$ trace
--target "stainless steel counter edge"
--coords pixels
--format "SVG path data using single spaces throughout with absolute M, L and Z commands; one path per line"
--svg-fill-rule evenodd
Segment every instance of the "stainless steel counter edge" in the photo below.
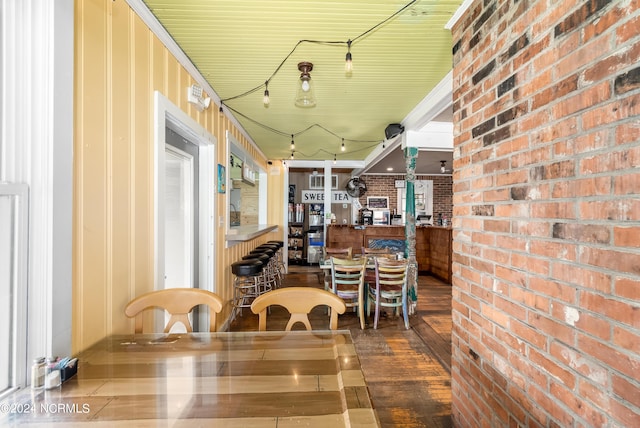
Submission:
M 259 236 L 270 232 L 278 228 L 278 225 L 267 225 L 263 224 L 261 225 L 251 225 L 235 227 L 228 230 L 226 236 L 226 241 L 248 241 L 253 239 Z

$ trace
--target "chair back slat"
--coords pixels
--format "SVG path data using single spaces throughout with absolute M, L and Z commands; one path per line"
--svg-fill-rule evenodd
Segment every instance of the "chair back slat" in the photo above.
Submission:
M 170 314 L 170 318 L 164 330 L 165 334 L 169 332 L 173 325 L 179 322 L 183 324 L 188 332 L 193 332 L 192 327 L 187 316 L 195 306 L 204 305 L 209 306 L 210 312 L 210 321 L 209 332 L 216 332 L 216 315 L 221 312 L 223 305 L 222 299 L 216 294 L 206 290 L 190 288 L 169 288 L 150 292 L 137 297 L 130 302 L 125 308 L 125 315 L 131 318 L 135 317 L 135 333 L 142 333 L 143 327 L 142 316 L 143 312 L 149 309 L 156 308 L 164 309 Z
M 259 315 L 259 331 L 266 331 L 267 313 L 267 309 L 271 306 L 276 305 L 281 306 L 288 310 L 290 314 L 290 319 L 284 330 L 290 331 L 295 324 L 299 322 L 303 324 L 307 330 L 312 330 L 308 315 L 314 307 L 325 305 L 331 307 L 330 330 L 337 330 L 338 314 L 344 313 L 346 309 L 344 301 L 336 295 L 330 292 L 320 289 L 309 287 L 287 287 L 267 292 L 259 296 L 252 302 L 251 307 L 252 312 Z

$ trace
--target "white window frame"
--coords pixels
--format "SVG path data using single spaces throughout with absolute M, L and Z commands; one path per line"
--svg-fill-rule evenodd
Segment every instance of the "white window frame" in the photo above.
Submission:
M 309 189 L 324 189 L 325 178 L 325 174 L 311 174 L 309 177 Z M 338 185 L 338 176 L 334 173 L 331 177 L 331 189 L 337 189 Z
M 0 336 L 0 342 L 10 349 L 8 364 L 2 370 L 9 369 L 8 388 L 0 392 L 0 398 L 25 385 L 27 360 L 27 342 L 26 338 L 27 324 L 28 255 L 28 235 L 29 205 L 28 186 L 24 184 L 12 184 L 2 183 L 0 187 L 0 198 L 8 197 L 13 199 L 10 223 L 13 227 L 11 233 L 12 237 L 3 237 L 3 240 L 9 238 L 11 249 L 9 266 L 4 266 L 4 260 L 0 260 L 0 267 L 5 273 L 9 272 L 10 277 L 9 292 L 10 298 L 10 308 L 9 337 Z M 0 219 L 4 222 L 10 219 Z

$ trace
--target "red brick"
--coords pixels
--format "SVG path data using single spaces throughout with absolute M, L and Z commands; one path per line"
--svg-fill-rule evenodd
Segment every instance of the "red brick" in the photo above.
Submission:
M 583 288 L 608 293 L 612 292 L 612 282 L 611 275 L 606 273 L 591 269 L 586 269 L 582 266 L 577 266 L 571 263 L 561 262 L 552 263 L 552 270 L 554 279 L 570 284 L 574 284 Z
M 454 102 L 462 108 L 483 106 L 476 114 L 467 109 L 456 131 L 455 147 L 464 161 L 453 187 L 464 191 L 459 212 L 460 245 L 456 246 L 457 259 L 466 266 L 453 268 L 462 276 L 459 286 L 469 290 L 464 299 L 476 300 L 483 312 L 470 311 L 463 321 L 474 329 L 468 343 L 483 355 L 479 364 L 468 353 L 465 344 L 454 345 L 452 368 L 460 367 L 461 385 L 472 393 L 458 388 L 451 407 L 459 426 L 520 426 L 543 427 L 640 426 L 638 389 L 640 376 L 638 301 L 640 286 L 639 240 L 640 202 L 640 127 L 635 119 L 640 116 L 640 92 L 635 89 L 635 76 L 640 49 L 637 30 L 640 26 L 640 2 L 586 1 L 579 0 L 518 2 L 476 1 L 454 30 L 454 40 L 462 39 L 468 44 L 456 53 L 456 64 L 464 64 L 465 70 L 454 66 Z M 492 118 L 505 118 L 510 133 L 490 140 L 471 137 L 471 129 Z M 492 6 L 496 9 L 482 27 L 479 40 L 473 49 L 467 48 L 475 22 Z M 469 83 L 473 75 L 497 58 L 495 66 L 473 89 Z M 473 207 L 492 205 L 492 218 L 472 219 Z M 520 117 L 510 110 L 516 106 L 527 105 Z M 499 92 L 497 87 L 513 76 L 513 81 Z M 498 351 L 489 359 L 489 347 Z M 631 78 L 621 81 L 622 73 Z
M 623 301 L 611 299 L 599 294 L 591 293 L 586 291 L 581 293 L 580 298 L 580 306 L 585 309 L 597 314 L 601 315 L 623 324 L 636 328 L 640 328 L 640 306 Z
M 570 408 L 574 413 L 578 415 L 583 419 L 587 421 L 588 426 L 593 427 L 605 426 L 606 416 L 603 411 L 599 410 L 588 401 L 584 400 L 580 397 L 573 394 L 571 390 L 567 389 L 566 386 L 556 382 L 552 382 L 550 390 L 555 397 Z
M 610 143 L 609 131 L 605 130 L 598 130 L 586 134 L 576 135 L 575 137 L 565 139 L 553 145 L 553 152 L 554 156 L 571 156 L 585 153 L 589 151 L 597 150 L 608 147 Z
M 534 313 L 529 315 L 529 323 L 531 326 L 540 330 L 548 335 L 566 343 L 574 343 L 575 329 L 557 321 L 556 320 L 538 313 Z
M 627 400 L 614 401 L 612 400 L 610 407 L 610 413 L 613 420 L 617 421 L 618 426 L 627 427 L 640 427 L 640 412 L 629 407 L 625 405 Z
M 616 41 L 617 45 L 621 45 L 626 42 L 633 38 L 637 37 L 638 33 L 638 28 L 640 28 L 640 16 L 632 16 L 631 19 L 620 26 L 616 30 Z
M 530 253 L 533 255 L 549 257 L 549 258 L 567 261 L 573 261 L 577 260 L 577 246 L 566 242 L 558 242 L 540 241 L 536 240 L 531 242 L 530 247 Z M 549 234 L 543 236 L 549 236 Z
M 576 219 L 575 207 L 573 202 L 553 202 L 545 203 L 539 202 L 541 203 L 535 203 L 531 205 L 531 213 L 532 217 L 537 218 L 569 219 Z
M 622 99 L 617 99 L 600 107 L 588 110 L 581 115 L 583 125 L 583 129 L 588 130 L 592 128 L 609 124 L 623 120 L 627 118 L 640 115 L 640 95 L 634 94 Z
M 638 379 L 632 379 L 636 383 L 632 383 L 630 379 L 622 377 L 614 373 L 611 377 L 611 382 L 613 391 L 617 396 L 621 397 L 625 397 L 625 400 L 636 407 L 640 407 L 640 388 L 637 383 L 638 383 Z
M 529 282 L 529 289 L 542 295 L 552 297 L 557 300 L 571 304 L 576 304 L 576 300 L 578 293 L 577 287 L 560 283 L 560 282 L 550 279 L 536 277 L 532 277 Z
M 571 97 L 569 97 L 555 104 L 552 108 L 552 116 L 556 119 L 562 119 L 573 114 L 608 100 L 611 96 L 611 86 L 609 82 L 603 82 L 598 85 L 593 86 Z
M 618 247 L 629 247 L 640 248 L 640 226 L 636 226 L 634 227 L 614 227 L 614 244 Z M 640 255 L 638 255 L 638 263 L 640 263 Z M 637 174 L 637 177 L 640 181 L 640 174 Z
M 638 262 L 638 254 L 606 249 L 585 247 L 585 248 L 581 256 L 581 261 L 587 264 L 604 268 L 619 272 L 625 272 L 630 274 L 639 275 L 640 273 L 640 265 Z
M 609 372 L 605 366 L 598 364 L 583 353 L 579 352 L 574 348 L 558 342 L 554 340 L 551 344 L 549 353 L 551 357 L 560 362 L 565 366 L 570 368 L 581 375 L 585 378 L 603 388 L 608 386 L 609 382 Z
M 617 277 L 614 283 L 615 291 L 614 295 L 619 297 L 631 299 L 638 299 L 640 288 L 640 278 L 636 279 L 629 278 L 625 277 Z
M 634 174 L 629 174 L 622 176 L 618 176 L 614 178 L 614 187 L 613 191 L 615 195 L 634 195 L 640 194 L 640 173 L 636 173 Z
M 636 354 L 640 354 L 640 335 L 637 328 L 638 324 L 634 330 L 629 329 L 618 326 L 613 326 L 613 338 L 612 343 L 613 343 L 623 349 L 625 349 Z
M 578 347 L 579 351 L 584 353 L 596 361 L 631 378 L 639 378 L 640 373 L 638 368 L 640 363 L 637 356 L 631 356 L 615 348 L 603 343 L 583 334 L 578 334 Z
M 593 177 L 568 181 L 562 181 L 553 184 L 553 190 L 551 196 L 555 199 L 559 199 L 575 197 L 582 197 L 605 196 L 610 194 L 612 178 L 609 176 L 604 177 Z
M 626 199 L 624 200 L 602 200 L 586 202 L 581 203 L 579 207 L 580 218 L 587 220 L 595 220 L 604 219 L 616 221 L 636 221 L 640 220 L 640 199 Z

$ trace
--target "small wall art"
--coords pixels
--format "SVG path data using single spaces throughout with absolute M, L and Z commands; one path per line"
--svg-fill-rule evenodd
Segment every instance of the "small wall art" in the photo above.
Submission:
M 226 171 L 224 166 L 220 164 L 218 164 L 217 175 L 217 185 L 218 193 L 226 193 Z

